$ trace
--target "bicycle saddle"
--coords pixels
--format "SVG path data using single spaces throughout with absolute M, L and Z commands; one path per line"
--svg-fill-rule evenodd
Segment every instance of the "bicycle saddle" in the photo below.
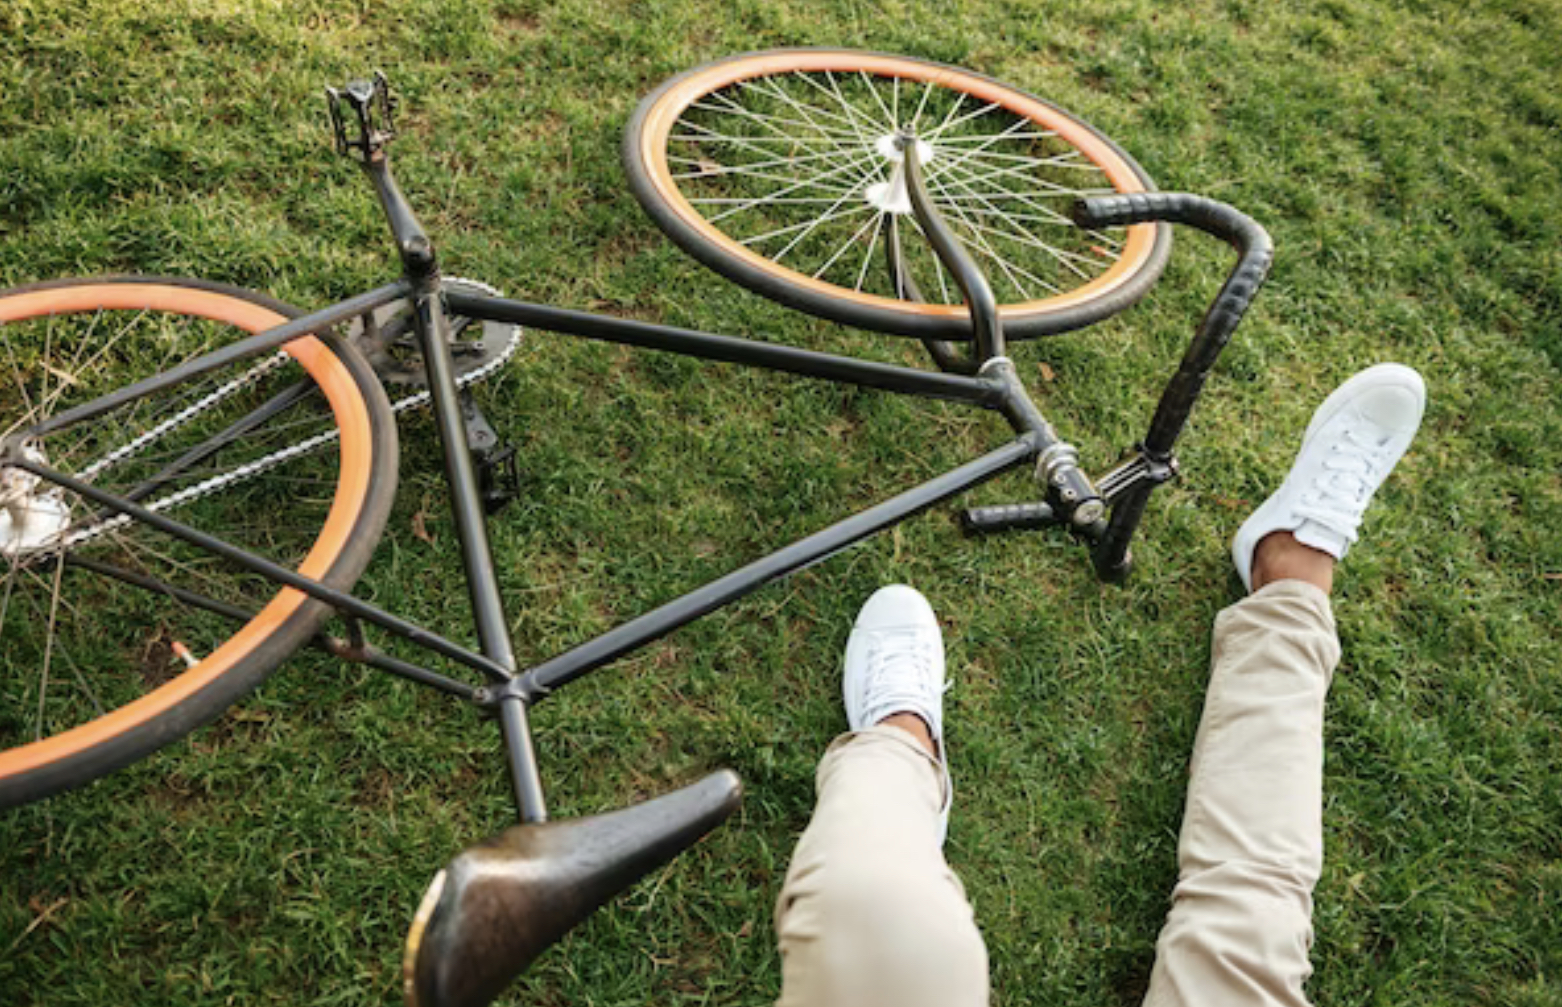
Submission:
M 409 929 L 404 960 L 405 997 L 408 1007 L 480 1007 L 489 1003 L 542 952 L 593 911 L 654 868 L 663 865 L 723 821 L 739 804 L 742 783 L 732 770 L 720 770 L 687 787 L 632 807 L 588 818 L 516 826 L 464 851 L 433 879 Z

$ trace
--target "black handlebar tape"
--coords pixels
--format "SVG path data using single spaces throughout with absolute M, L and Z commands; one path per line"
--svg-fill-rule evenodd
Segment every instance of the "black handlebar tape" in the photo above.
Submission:
M 1251 218 L 1231 206 L 1203 197 L 1182 193 L 1137 193 L 1079 200 L 1073 205 L 1072 218 L 1078 226 L 1090 228 L 1158 221 L 1181 223 L 1204 231 L 1235 246 L 1240 259 L 1205 314 L 1177 372 L 1163 394 L 1143 446 L 1154 456 L 1169 456 L 1208 373 L 1268 275 L 1274 256 L 1273 242 L 1265 229 Z
M 1098 228 L 1156 221 L 1185 224 L 1204 231 L 1231 244 L 1244 256 L 1261 247 L 1273 250 L 1266 230 L 1250 217 L 1230 206 L 1208 198 L 1186 193 L 1153 192 L 1124 194 L 1079 200 L 1073 205 L 1072 219 L 1082 228 Z
M 963 531 L 970 535 L 990 534 L 1012 530 L 1033 529 L 1058 524 L 1059 520 L 1052 507 L 1044 502 L 968 508 L 960 512 L 960 520 Z

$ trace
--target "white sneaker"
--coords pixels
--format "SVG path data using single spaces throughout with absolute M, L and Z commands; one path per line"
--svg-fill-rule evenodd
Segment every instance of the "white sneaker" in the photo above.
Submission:
M 931 605 L 921 593 L 906 585 L 889 585 L 878 590 L 863 604 L 847 644 L 844 661 L 843 692 L 849 727 L 854 731 L 864 730 L 897 713 L 912 713 L 927 724 L 936 747 L 943 780 L 944 801 L 941 811 L 940 843 L 946 833 L 952 790 L 942 729 L 942 698 L 947 688 L 941 630 Z
M 1253 554 L 1262 538 L 1276 531 L 1291 531 L 1298 542 L 1341 559 L 1356 539 L 1362 516 L 1372 497 L 1410 445 L 1424 412 L 1426 394 L 1423 380 L 1416 371 L 1404 365 L 1390 363 L 1373 366 L 1353 376 L 1331 393 L 1314 413 L 1293 466 L 1280 488 L 1248 517 L 1232 541 L 1232 557 L 1242 581 L 1250 590 Z

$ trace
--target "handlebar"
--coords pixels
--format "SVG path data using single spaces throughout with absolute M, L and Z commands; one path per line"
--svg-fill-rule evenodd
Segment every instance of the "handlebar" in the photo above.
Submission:
M 1194 227 L 1235 246 L 1240 258 L 1201 321 L 1192 344 L 1160 402 L 1143 448 L 1153 456 L 1168 455 L 1216 357 L 1229 339 L 1267 277 L 1275 252 L 1269 233 L 1253 219 L 1233 207 L 1208 198 L 1184 193 L 1138 193 L 1078 200 L 1071 215 L 1077 226 L 1092 228 L 1157 221 L 1179 223 Z
M 1072 219 L 1084 228 L 1162 220 L 1193 226 L 1234 246 L 1240 258 L 1205 313 L 1176 372 L 1162 394 L 1145 439 L 1137 447 L 1138 457 L 1121 471 L 1121 490 L 1095 555 L 1096 571 L 1105 580 L 1121 580 L 1130 566 L 1128 544 L 1148 502 L 1149 495 L 1165 474 L 1176 470 L 1173 448 L 1215 361 L 1236 328 L 1268 275 L 1275 251 L 1268 232 L 1252 218 L 1230 206 L 1204 197 L 1178 193 L 1143 193 L 1080 200 L 1073 206 Z
M 1102 579 L 1121 580 L 1129 568 L 1128 544 L 1155 486 L 1176 475 L 1176 463 L 1173 448 L 1213 365 L 1250 306 L 1273 264 L 1274 245 L 1267 231 L 1252 218 L 1227 204 L 1193 194 L 1148 192 L 1096 197 L 1075 202 L 1070 217 L 1078 227 L 1089 229 L 1162 221 L 1195 227 L 1235 247 L 1239 259 L 1202 318 L 1178 368 L 1162 394 L 1144 440 L 1135 446 L 1132 457 L 1097 482 L 1102 498 L 1112 506 L 1106 526 L 1095 525 L 1095 563 Z M 1054 508 L 1042 503 L 966 509 L 961 522 L 968 533 L 978 534 L 1058 523 Z

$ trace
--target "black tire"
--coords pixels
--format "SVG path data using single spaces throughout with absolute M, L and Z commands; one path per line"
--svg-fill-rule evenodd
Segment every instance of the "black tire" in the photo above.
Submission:
M 753 92 L 790 74 L 858 74 L 866 84 L 870 79 L 892 80 L 898 95 L 899 79 L 948 88 L 956 96 L 977 94 L 1010 117 L 1064 130 L 1056 145 L 1081 153 L 1086 161 L 1065 167 L 1098 167 L 1115 192 L 1155 191 L 1153 180 L 1127 153 L 1087 122 L 1044 100 L 969 71 L 932 62 L 877 53 L 826 49 L 789 49 L 738 55 L 696 68 L 667 81 L 640 103 L 624 136 L 623 155 L 632 190 L 652 219 L 686 252 L 725 277 L 785 305 L 849 325 L 906 336 L 962 341 L 971 337 L 968 317 L 955 292 L 944 291 L 946 304 L 919 304 L 890 292 L 880 296 L 865 291 L 862 280 L 875 248 L 869 240 L 855 289 L 819 279 L 783 265 L 745 245 L 804 226 L 803 222 L 740 240 L 728 235 L 693 206 L 668 163 L 668 144 L 673 140 L 696 144 L 686 151 L 700 156 L 680 159 L 698 166 L 682 174 L 695 180 L 737 176 L 743 168 L 702 163 L 701 144 L 743 144 L 768 156 L 772 148 L 755 146 L 756 138 L 720 138 L 717 131 L 694 124 L 703 134 L 677 137 L 673 131 L 687 108 L 712 109 L 711 103 L 695 104 L 716 94 L 723 107 L 739 103 L 729 95 Z M 1129 230 L 1123 251 L 1099 277 L 1085 279 L 1079 288 L 1025 301 L 997 293 L 1007 336 L 1029 338 L 1067 331 L 1090 324 L 1134 304 L 1156 281 L 1170 253 L 1171 229 L 1167 224 L 1143 224 Z M 865 154 L 870 173 L 875 168 L 868 136 L 829 141 L 811 137 L 808 142 L 837 144 L 841 149 L 810 154 L 787 162 L 794 171 L 798 162 L 836 156 L 842 160 Z M 980 259 L 983 225 L 971 220 L 961 237 Z M 808 112 L 792 113 L 808 119 L 808 124 L 792 119 L 792 128 L 805 135 L 809 127 L 817 127 L 829 112 L 816 110 L 818 121 Z M 777 180 L 783 192 L 808 192 L 809 181 L 794 183 L 788 175 Z M 940 206 L 958 233 L 963 221 L 949 212 L 952 199 Z M 1009 270 L 1016 295 L 1023 295 L 1028 282 Z M 1066 256 L 1083 262 L 1088 256 L 1064 251 L 1051 253 L 1062 264 Z M 748 201 L 774 212 L 778 204 L 768 197 Z M 988 262 L 983 262 L 997 290 L 1004 282 Z M 931 301 L 941 300 L 930 283 L 922 282 L 923 293 Z M 822 166 L 825 176 L 839 173 L 828 159 Z M 1105 260 L 1110 253 L 1094 245 L 1085 246 Z M 867 224 L 847 241 L 862 243 Z M 930 161 L 926 175 L 933 181 L 939 166 Z M 972 155 L 964 155 L 947 164 L 951 171 Z M 759 143 L 784 143 L 765 134 L 758 136 Z M 737 203 L 741 200 L 710 198 L 709 203 Z M 1039 285 L 1049 282 L 1019 269 Z M 791 196 L 781 202 L 810 202 Z M 824 216 L 843 204 L 837 199 Z M 1082 267 L 1065 263 L 1068 269 L 1080 271 Z M 958 199 L 986 197 L 961 194 Z M 828 203 L 828 196 L 810 201 Z M 1043 181 L 1050 190 L 1062 188 Z
M 315 634 L 331 609 L 271 583 L 257 588 L 266 605 L 254 618 L 223 640 L 219 623 L 212 631 L 221 642 L 188 668 L 147 687 L 142 695 L 35 741 L 18 744 L 13 732 L 0 739 L 0 807 L 17 805 L 81 785 L 150 754 L 212 720 L 258 684 Z M 306 563 L 325 584 L 349 590 L 367 565 L 389 514 L 396 486 L 398 445 L 395 423 L 388 400 L 370 365 L 355 348 L 327 333 L 288 344 L 303 373 L 329 385 L 326 411 L 315 406 L 309 421 L 325 429 L 338 428 L 335 466 L 338 474 L 325 523 L 318 530 L 301 532 L 309 544 Z M 0 291 L 0 336 L 7 336 L 7 324 L 45 317 L 48 325 L 69 324 L 74 313 L 94 310 L 97 318 L 139 303 L 146 306 L 135 316 L 198 325 L 258 331 L 303 312 L 256 292 L 197 280 L 147 277 L 57 280 Z M 50 562 L 57 597 L 71 565 Z M 121 584 L 119 597 L 166 604 L 159 593 L 127 594 Z M 136 676 L 132 666 L 103 677 L 110 684 Z M 284 516 L 267 513 L 261 521 L 292 530 Z M 90 592 L 109 580 L 94 573 L 84 586 Z M 39 690 L 39 731 L 43 730 L 42 700 L 48 684 Z M 0 555 L 15 578 L 18 567 Z

